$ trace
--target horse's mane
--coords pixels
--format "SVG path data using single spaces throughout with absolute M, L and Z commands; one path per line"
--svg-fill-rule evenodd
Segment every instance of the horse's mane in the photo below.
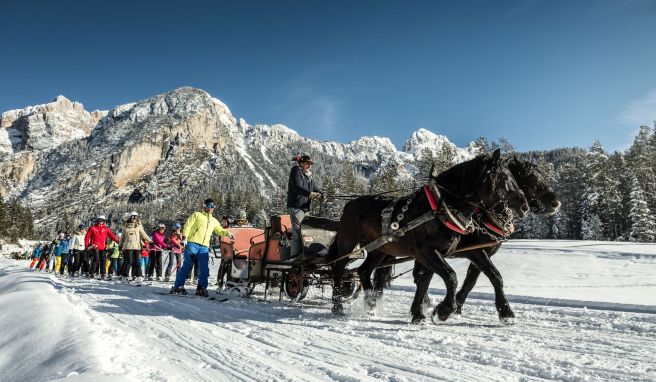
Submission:
M 485 161 L 490 157 L 486 154 L 482 154 L 472 159 L 455 165 L 439 174 L 436 179 L 438 184 L 446 189 L 452 194 L 458 196 L 464 196 L 480 186 L 482 180 L 481 173 L 485 166 Z

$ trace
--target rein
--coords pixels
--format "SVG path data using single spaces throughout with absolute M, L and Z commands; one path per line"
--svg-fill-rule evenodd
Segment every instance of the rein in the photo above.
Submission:
M 375 196 L 373 197 L 385 195 L 398 192 L 402 192 L 407 191 L 416 190 L 416 186 L 411 188 L 406 188 L 393 190 L 374 194 L 359 194 L 343 195 L 327 194 L 326 196 L 327 198 L 338 199 L 350 200 L 355 199 L 366 196 Z

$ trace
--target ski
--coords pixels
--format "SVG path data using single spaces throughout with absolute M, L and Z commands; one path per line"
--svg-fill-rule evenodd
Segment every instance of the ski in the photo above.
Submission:
M 210 300 L 220 302 L 226 302 L 230 300 L 227 298 L 218 298 L 214 296 L 207 297 L 197 296 L 193 294 L 182 295 L 180 294 L 174 294 L 163 292 L 156 292 L 157 294 L 169 296 L 187 298 L 191 298 L 205 300 Z

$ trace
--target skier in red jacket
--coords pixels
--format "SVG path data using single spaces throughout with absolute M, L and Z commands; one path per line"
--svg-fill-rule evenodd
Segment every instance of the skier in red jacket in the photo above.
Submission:
M 91 260 L 91 264 L 89 278 L 93 279 L 95 277 L 95 273 L 99 268 L 101 276 L 101 279 L 105 279 L 105 265 L 107 257 L 107 251 L 105 247 L 105 244 L 108 237 L 118 244 L 119 240 L 105 224 L 107 218 L 103 215 L 99 215 L 94 225 L 90 227 L 85 236 L 85 246 L 88 254 Z

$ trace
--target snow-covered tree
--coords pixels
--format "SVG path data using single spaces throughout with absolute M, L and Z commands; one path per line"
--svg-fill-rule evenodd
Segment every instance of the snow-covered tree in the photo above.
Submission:
M 631 230 L 629 236 L 631 240 L 643 242 L 653 242 L 656 238 L 656 220 L 652 214 L 646 202 L 644 193 L 635 177 L 634 178 L 632 184 L 632 191 L 630 196 L 631 204 L 629 215 L 631 223 Z
M 599 217 L 593 214 L 586 218 L 581 222 L 581 236 L 583 240 L 603 240 L 603 232 L 602 223 Z

